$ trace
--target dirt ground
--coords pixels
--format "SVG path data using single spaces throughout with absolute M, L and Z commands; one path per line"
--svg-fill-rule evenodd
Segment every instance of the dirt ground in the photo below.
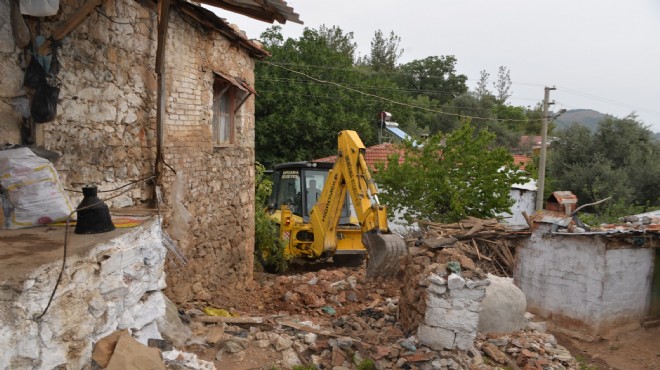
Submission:
M 560 344 L 567 348 L 578 361 L 580 366 L 579 370 L 645 370 L 660 369 L 660 328 L 639 328 L 638 330 L 620 335 L 614 339 L 588 342 L 557 333 L 553 333 Z M 326 317 L 320 309 L 309 309 L 303 304 L 288 301 L 282 298 L 286 293 L 286 288 L 280 288 L 280 283 L 284 282 L 283 277 L 255 271 L 255 280 L 252 286 L 240 291 L 227 290 L 219 296 L 215 297 L 213 305 L 248 316 L 257 316 L 277 314 L 298 315 L 303 320 L 307 318 L 317 323 L 323 323 Z M 353 303 L 346 301 L 337 311 L 338 315 L 361 311 L 372 302 L 389 298 L 398 298 L 401 283 L 394 278 L 371 283 L 365 281 L 359 268 L 336 268 L 324 265 L 314 267 L 296 268 L 288 272 L 287 276 L 299 275 L 306 281 L 315 276 L 332 278 L 334 273 L 341 277 L 352 275 L 360 276 L 361 284 Z M 218 369 L 234 370 L 267 368 L 265 364 L 276 364 L 277 358 L 272 351 L 259 348 L 251 345 L 242 354 L 240 358 L 229 355 L 219 359 L 215 359 L 217 348 L 191 348 L 200 358 L 214 362 Z
M 614 340 L 604 340 L 589 342 L 569 337 L 565 335 L 555 334 L 559 343 L 566 347 L 583 365 L 583 369 L 614 370 L 655 370 L 660 369 L 660 327 L 653 328 L 640 328 L 634 331 L 619 335 Z

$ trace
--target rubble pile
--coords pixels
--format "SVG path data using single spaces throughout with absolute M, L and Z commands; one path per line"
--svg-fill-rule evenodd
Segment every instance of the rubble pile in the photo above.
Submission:
M 424 228 L 424 235 L 415 240 L 412 246 L 427 249 L 431 251 L 452 247 L 473 261 L 468 267 L 474 265 L 480 268 L 485 272 L 500 276 L 512 276 L 515 259 L 514 239 L 530 234 L 528 230 L 513 229 L 501 224 L 495 219 L 481 219 L 470 217 L 457 223 L 438 223 L 423 221 L 418 221 L 419 225 Z
M 493 366 L 516 369 L 569 369 L 580 368 L 580 366 L 567 349 L 557 343 L 556 338 L 551 334 L 531 329 L 536 323 L 531 323 L 526 330 L 504 334 L 491 334 L 487 335 L 479 334 L 475 343 L 475 347 L 484 357 L 475 356 L 475 365 L 482 363 L 487 363 Z
M 214 361 L 217 368 L 240 369 L 290 369 L 300 365 L 333 370 L 356 369 L 489 369 L 515 367 L 497 362 L 504 358 L 533 370 L 538 362 L 546 369 L 561 369 L 576 368 L 572 359 L 565 358 L 553 337 L 540 334 L 538 326 L 529 326 L 526 330 L 508 334 L 509 341 L 495 341 L 501 337 L 477 335 L 476 341 L 471 341 L 468 350 L 446 350 L 425 345 L 415 332 L 405 330 L 401 322 L 400 295 L 401 282 L 395 279 L 371 281 L 364 278 L 364 269 L 341 268 L 283 276 L 264 275 L 266 278 L 244 293 L 244 297 L 252 293 L 259 294 L 260 300 L 249 308 L 246 301 L 240 301 L 240 310 L 233 306 L 231 301 L 224 301 L 223 310 L 216 310 L 220 316 L 210 316 L 203 304 L 185 310 L 184 318 L 189 318 L 194 335 L 183 350 L 196 353 L 201 360 Z M 485 275 L 476 269 L 472 270 L 464 269 L 460 278 L 470 281 L 483 281 Z M 446 258 L 462 260 L 465 265 L 469 259 L 452 248 L 446 248 L 442 255 L 452 255 Z M 491 358 L 499 353 L 491 350 L 493 345 L 507 357 Z M 436 272 L 440 263 L 435 263 Z M 456 278 L 452 276 L 452 287 Z

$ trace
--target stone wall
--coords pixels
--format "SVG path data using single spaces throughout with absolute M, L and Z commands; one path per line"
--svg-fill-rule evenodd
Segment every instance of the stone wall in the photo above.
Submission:
M 645 312 L 650 292 L 651 275 L 653 271 L 654 248 L 637 248 L 623 240 L 611 239 L 597 235 L 549 235 L 551 224 L 541 224 L 528 239 L 522 241 L 518 249 L 518 257 L 514 274 L 515 283 L 526 294 L 529 311 L 549 320 L 559 330 L 567 330 L 572 333 L 589 337 L 606 336 L 610 333 L 637 327 Z
M 164 315 L 165 307 L 164 297 L 161 291 L 165 286 L 164 263 L 166 251 L 162 245 L 161 230 L 157 221 L 152 220 L 110 240 L 96 245 L 88 251 L 69 255 L 67 259 L 67 265 L 50 308 L 41 319 L 36 318 L 44 311 L 63 264 L 58 260 L 40 266 L 26 276 L 2 283 L 0 290 L 0 369 L 53 369 L 61 365 L 67 368 L 76 369 L 90 366 L 92 347 L 96 341 L 118 329 L 131 329 L 136 337 L 146 343 L 147 338 L 160 338 L 155 320 Z
M 411 254 L 404 259 L 403 266 L 404 273 L 401 296 L 399 301 L 400 321 L 405 331 L 411 333 L 416 333 L 420 343 L 437 350 L 454 349 L 467 350 L 476 338 L 482 301 L 486 293 L 485 287 L 491 283 L 482 272 L 469 268 L 474 266 L 466 257 L 454 252 L 452 248 L 431 250 L 423 247 L 410 247 Z M 457 270 L 462 268 L 461 275 L 449 269 Z
M 251 279 L 254 221 L 254 97 L 250 97 L 237 113 L 234 144 L 214 148 L 211 139 L 211 124 L 214 71 L 241 78 L 254 86 L 254 63 L 249 53 L 235 41 L 231 42 L 213 29 L 203 28 L 173 9 L 170 15 L 165 63 L 166 81 L 166 104 L 163 153 L 165 161 L 185 179 L 180 203 L 193 215 L 185 233 L 177 236 L 179 244 L 190 261 L 186 269 L 170 266 L 170 292 L 177 303 L 193 298 L 192 287 L 204 297 L 217 286 L 216 281 L 241 285 Z M 86 184 L 96 184 L 100 190 L 112 189 L 152 174 L 155 156 L 156 76 L 154 72 L 157 41 L 156 13 L 132 0 L 107 0 L 63 40 L 59 52 L 61 89 L 57 116 L 54 121 L 39 125 L 45 148 L 63 153 L 56 166 L 65 188 L 79 189 Z M 17 144 L 21 119 L 20 106 L 31 92 L 21 88 L 25 53 L 13 44 L 8 20 L 0 28 L 0 126 L 3 139 Z M 151 200 L 154 188 L 144 183 L 127 193 L 106 202 L 111 207 L 135 206 Z M 79 0 L 61 0 L 61 14 L 41 20 L 41 35 L 49 36 L 85 1 Z M 165 199 L 169 199 L 174 173 L 165 167 L 164 189 Z M 0 19 L 8 19 L 9 0 L 0 0 Z M 81 198 L 72 192 L 72 202 L 77 205 Z M 172 224 L 166 211 L 166 224 Z
M 0 145 L 7 143 L 15 144 L 20 142 L 21 137 L 20 130 L 22 123 L 22 117 L 29 114 L 28 101 L 22 88 L 23 76 L 22 66 L 23 58 L 21 51 L 15 44 L 12 35 L 9 0 L 0 0 L 0 119 Z
M 248 54 L 232 45 L 221 35 L 211 33 L 204 35 L 191 29 L 191 25 L 176 14 L 170 20 L 166 69 L 168 77 L 168 98 L 165 134 L 165 161 L 182 174 L 184 179 L 183 203 L 192 216 L 188 235 L 179 241 L 190 261 L 184 270 L 173 264 L 168 266 L 168 294 L 178 303 L 195 299 L 208 301 L 215 290 L 233 286 L 241 286 L 252 279 L 254 235 L 254 97 L 250 97 L 238 111 L 235 121 L 235 143 L 214 148 L 211 136 L 212 103 L 214 71 L 243 78 L 252 86 L 254 85 L 254 63 Z M 176 176 L 168 170 L 165 184 L 171 184 Z M 171 189 L 166 185 L 166 193 Z

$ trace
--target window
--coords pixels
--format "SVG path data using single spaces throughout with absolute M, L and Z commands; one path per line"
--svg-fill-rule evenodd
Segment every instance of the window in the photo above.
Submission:
M 236 87 L 225 79 L 217 77 L 213 86 L 213 112 L 212 123 L 213 141 L 214 145 L 230 144 L 234 142 L 234 105 L 236 93 L 235 94 Z
M 214 75 L 213 94 L 212 139 L 214 146 L 221 146 L 234 143 L 235 139 L 235 128 L 237 121 L 240 123 L 240 116 L 235 115 L 251 94 L 256 94 L 255 90 L 251 87 L 242 79 L 237 77 L 235 78 L 216 71 Z

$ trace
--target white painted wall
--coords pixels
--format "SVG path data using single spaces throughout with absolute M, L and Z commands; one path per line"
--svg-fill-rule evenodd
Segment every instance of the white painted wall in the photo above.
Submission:
M 518 255 L 514 275 L 515 282 L 526 295 L 528 308 L 543 317 L 564 318 L 576 320 L 584 325 L 591 335 L 604 335 L 615 328 L 637 323 L 643 318 L 650 289 L 651 274 L 653 270 L 654 250 L 649 248 L 634 248 L 630 245 L 622 244 L 627 248 L 617 249 L 607 249 L 608 240 L 601 236 L 588 235 L 562 236 L 549 234 L 550 225 L 542 224 L 533 233 L 529 239 L 522 241 L 518 249 Z M 609 241 L 611 246 L 622 242 Z M 579 330 L 579 325 L 568 329 Z
M 516 188 L 512 188 L 510 191 L 510 196 L 515 202 L 511 208 L 511 212 L 506 212 L 497 216 L 503 218 L 502 222 L 511 225 L 528 225 L 522 213 L 523 211 L 531 216 L 535 211 L 536 190 L 532 190 Z

